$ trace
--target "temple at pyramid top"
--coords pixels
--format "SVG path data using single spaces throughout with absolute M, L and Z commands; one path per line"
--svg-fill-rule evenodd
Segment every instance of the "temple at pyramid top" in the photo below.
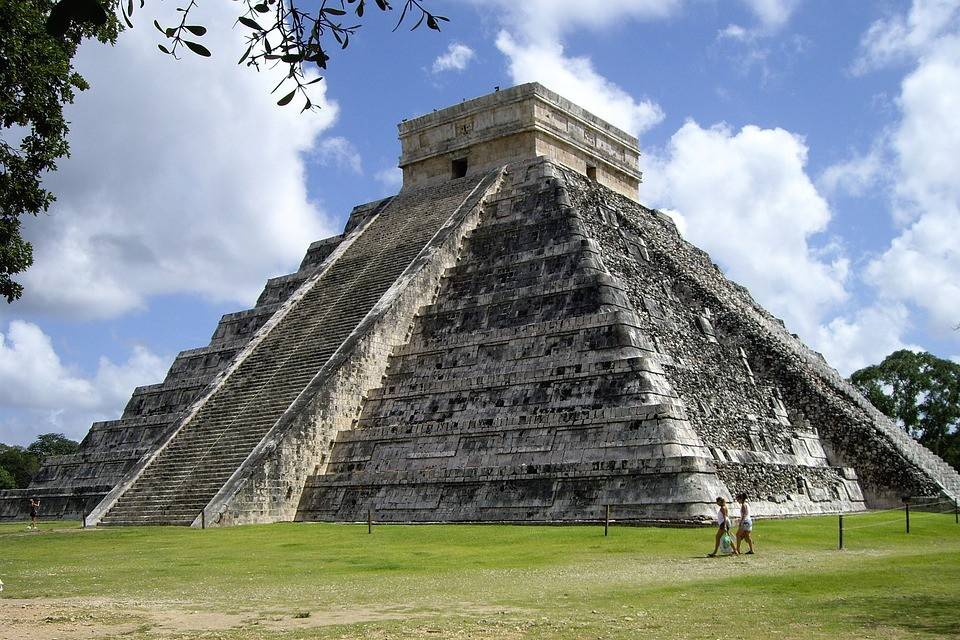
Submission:
M 538 83 L 528 83 L 466 101 L 402 123 L 399 128 L 402 153 L 398 164 L 403 171 L 403 188 L 412 188 L 484 172 L 510 162 L 542 157 L 562 165 L 634 200 L 638 200 L 638 187 L 642 177 L 638 167 L 639 150 L 637 139 Z

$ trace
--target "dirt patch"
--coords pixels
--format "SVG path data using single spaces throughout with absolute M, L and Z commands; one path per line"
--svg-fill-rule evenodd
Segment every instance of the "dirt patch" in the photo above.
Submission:
M 354 607 L 321 610 L 299 609 L 295 611 L 266 614 L 255 611 L 230 612 L 184 608 L 182 603 L 146 603 L 115 600 L 70 598 L 60 599 L 43 598 L 26 600 L 0 599 L 0 640 L 68 640 L 96 638 L 147 631 L 154 637 L 212 631 L 224 631 L 250 628 L 271 631 L 283 631 L 391 620 L 407 619 L 435 615 L 439 612 L 417 612 L 405 607 L 376 608 Z

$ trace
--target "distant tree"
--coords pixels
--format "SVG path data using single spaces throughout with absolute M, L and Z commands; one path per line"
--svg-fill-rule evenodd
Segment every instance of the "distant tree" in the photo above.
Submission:
M 12 446 L 0 444 L 0 467 L 9 475 L 13 477 L 16 488 L 26 488 L 39 468 L 39 461 L 36 455 L 19 446 Z
M 111 43 L 117 35 L 118 21 L 104 16 L 99 25 L 89 21 L 66 21 L 58 37 L 50 36 L 47 25 L 57 4 L 52 0 L 0 0 L 0 295 L 11 301 L 21 296 L 22 286 L 11 277 L 32 265 L 32 247 L 20 235 L 21 215 L 36 215 L 48 209 L 55 196 L 41 187 L 42 175 L 56 169 L 56 161 L 68 154 L 67 134 L 68 125 L 63 116 L 63 105 L 72 102 L 76 91 L 86 89 L 89 85 L 72 69 L 72 60 L 80 42 L 91 37 Z
M 7 489 L 12 489 L 16 488 L 16 482 L 14 477 L 4 468 L 0 465 L 0 490 Z
M 55 170 L 57 160 L 68 155 L 68 125 L 63 116 L 63 105 L 72 103 L 76 91 L 88 88 L 86 81 L 73 70 L 73 58 L 80 43 L 93 37 L 104 43 L 114 42 L 123 23 L 132 28 L 135 7 L 144 8 L 144 0 L 37 0 L 0 0 L 0 295 L 10 303 L 22 296 L 23 286 L 12 278 L 33 264 L 32 245 L 21 236 L 21 215 L 36 215 L 47 210 L 56 197 L 42 186 L 42 175 Z M 281 65 L 288 72 L 272 92 L 283 89 L 276 104 L 286 106 L 299 94 L 304 100 L 302 111 L 318 108 L 310 99 L 309 86 L 320 79 L 307 77 L 310 66 L 325 70 L 332 50 L 346 48 L 368 6 L 367 0 L 233 0 L 238 4 L 237 21 L 248 32 L 246 46 L 238 63 L 257 69 Z M 208 57 L 212 52 L 199 41 L 208 28 L 189 22 L 190 11 L 198 6 L 198 0 L 191 0 L 179 7 L 180 23 L 167 27 L 153 21 L 166 44 L 158 44 L 160 51 L 176 58 L 185 50 Z M 436 31 L 447 18 L 430 13 L 421 0 L 404 0 L 397 27 L 410 15 L 414 29 L 423 24 Z M 372 0 L 381 12 L 393 10 L 388 0 Z M 350 13 L 351 23 L 343 23 Z
M 79 450 L 79 443 L 66 437 L 60 433 L 48 433 L 39 435 L 35 441 L 27 447 L 27 451 L 36 456 L 42 464 L 48 456 L 54 456 L 65 455 L 75 453 Z
M 900 350 L 889 355 L 879 364 L 860 369 L 851 375 L 850 380 L 877 408 L 892 419 L 919 442 L 942 457 L 956 469 L 960 468 L 960 364 L 939 358 L 929 353 Z

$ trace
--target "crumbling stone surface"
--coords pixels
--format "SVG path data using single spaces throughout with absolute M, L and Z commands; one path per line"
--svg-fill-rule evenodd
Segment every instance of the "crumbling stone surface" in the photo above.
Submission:
M 827 511 L 865 496 L 870 506 L 899 504 L 901 496 L 943 494 L 955 497 L 960 493 L 960 477 L 948 465 L 907 436 L 859 395 L 843 378 L 752 299 L 747 290 L 726 279 L 707 254 L 683 240 L 668 217 L 594 185 L 573 172 L 564 171 L 576 204 L 584 211 L 596 211 L 592 226 L 606 252 L 602 255 L 611 272 L 627 282 L 632 301 L 646 310 L 643 329 L 675 359 L 667 374 L 678 391 L 699 434 L 712 449 L 731 492 L 742 490 L 763 502 L 764 495 L 775 495 L 799 502 L 814 501 L 818 506 L 801 509 Z M 768 459 L 763 474 L 729 473 L 725 461 Z M 775 471 L 775 467 L 784 455 L 795 458 L 801 469 Z M 759 506 L 759 512 L 789 513 L 783 502 Z M 641 238 L 648 260 L 629 246 Z M 822 467 L 828 462 L 834 467 L 832 473 Z M 663 285 L 660 290 L 650 284 L 658 281 Z

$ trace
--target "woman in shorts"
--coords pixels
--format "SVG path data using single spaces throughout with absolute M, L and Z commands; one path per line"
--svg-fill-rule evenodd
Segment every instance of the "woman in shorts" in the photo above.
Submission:
M 739 555 L 741 542 L 746 539 L 749 547 L 748 555 L 754 554 L 754 547 L 752 539 L 752 535 L 753 523 L 749 505 L 747 502 L 747 494 L 741 493 L 734 498 L 740 503 L 740 519 L 738 529 L 736 535 L 736 550 Z
M 715 538 L 715 547 L 713 551 L 707 555 L 710 557 L 715 557 L 720 549 L 724 535 L 728 535 L 730 527 L 730 517 L 726 501 L 723 497 L 719 497 L 715 500 L 718 507 L 718 512 L 716 518 L 717 526 L 717 530 Z M 734 548 L 728 550 L 724 549 L 724 553 L 729 553 L 732 551 L 735 555 L 739 552 Z
M 40 505 L 40 501 L 31 497 L 30 503 L 31 529 L 37 529 L 37 524 L 38 510 Z

